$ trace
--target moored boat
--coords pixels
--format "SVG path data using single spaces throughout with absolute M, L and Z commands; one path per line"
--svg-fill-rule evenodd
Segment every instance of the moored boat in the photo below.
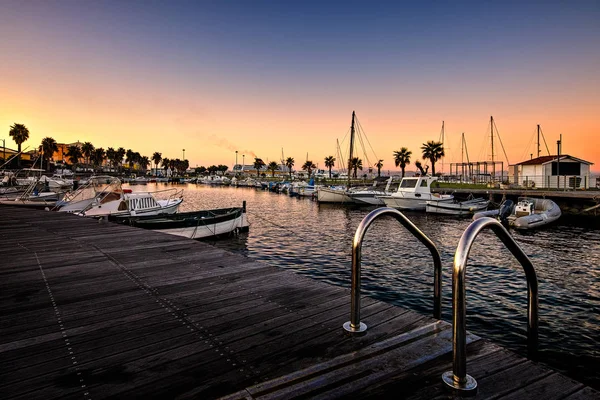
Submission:
M 247 231 L 249 226 L 245 207 L 245 203 L 243 207 L 238 207 L 207 210 L 149 216 L 131 216 L 127 217 L 117 216 L 109 216 L 109 221 L 113 221 L 119 223 L 150 230 L 193 239 L 199 239 L 211 237 L 215 237 L 241 231 Z
M 527 198 L 519 198 L 516 206 L 510 200 L 506 200 L 501 206 L 499 210 L 493 210 L 476 213 L 473 217 L 474 220 L 484 217 L 498 217 L 507 222 L 509 226 L 519 230 L 534 229 L 549 224 L 559 219 L 562 214 L 560 208 L 556 203 L 549 199 Z
M 464 201 L 456 202 L 457 201 L 451 202 L 443 200 L 432 200 L 426 201 L 426 212 L 431 213 L 454 215 L 460 216 L 471 215 L 477 212 L 487 209 L 489 201 L 482 198 L 477 198 Z
M 417 210 L 426 211 L 427 201 L 435 200 L 439 203 L 444 202 L 452 202 L 455 196 L 449 195 L 444 195 L 431 192 L 431 184 L 437 180 L 437 177 L 425 176 L 419 176 L 417 177 L 404 177 L 400 183 L 397 192 L 390 194 L 392 195 L 377 196 L 383 200 L 386 206 L 399 209 L 410 210 Z

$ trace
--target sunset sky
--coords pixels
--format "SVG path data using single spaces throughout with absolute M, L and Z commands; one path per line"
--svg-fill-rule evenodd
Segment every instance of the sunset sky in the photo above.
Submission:
M 471 161 L 489 160 L 489 118 L 493 115 L 510 163 L 523 161 L 536 151 L 532 139 L 539 123 L 553 155 L 556 151 L 556 140 L 563 134 L 563 152 L 595 163 L 592 169 L 600 172 L 600 5 L 599 1 L 487 2 L 313 1 L 22 1 L 0 0 L 0 139 L 6 139 L 7 147 L 16 147 L 7 134 L 13 122 L 27 125 L 31 139 L 23 145 L 38 146 L 43 137 L 51 136 L 60 143 L 90 141 L 97 147 L 125 147 L 150 157 L 155 150 L 170 158 L 182 158 L 182 148 L 191 165 L 234 164 L 236 149 L 249 165 L 254 154 L 269 161 L 292 156 L 298 169 L 307 157 L 323 168 L 323 157 L 336 154 L 336 139 L 342 140 L 350 127 L 351 111 L 355 111 L 376 155 L 368 154 L 372 162 L 384 159 L 384 170 L 395 169 L 391 152 L 407 146 L 417 160 L 422 142 L 439 139 L 442 119 L 446 125 L 447 163 L 460 160 L 460 135 L 464 131 Z M 500 150 L 495 158 L 505 160 Z

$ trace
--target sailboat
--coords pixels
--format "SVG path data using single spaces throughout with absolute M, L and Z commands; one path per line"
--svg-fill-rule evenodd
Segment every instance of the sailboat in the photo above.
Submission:
M 317 201 L 323 203 L 353 203 L 352 198 L 348 194 L 348 189 L 350 186 L 351 173 L 350 175 L 351 166 L 350 164 L 353 157 L 355 130 L 355 111 L 353 111 L 352 116 L 350 139 L 350 146 L 348 162 L 348 181 L 346 187 L 320 187 L 317 191 Z
M 358 204 L 367 205 L 380 205 L 384 202 L 375 196 L 385 195 L 385 192 L 377 189 L 373 187 L 357 189 L 350 189 L 351 172 L 351 163 L 354 156 L 354 143 L 356 130 L 355 127 L 356 116 L 353 110 L 350 134 L 350 146 L 348 162 L 348 180 L 346 186 L 330 187 L 319 187 L 317 190 L 317 200 L 321 203 Z

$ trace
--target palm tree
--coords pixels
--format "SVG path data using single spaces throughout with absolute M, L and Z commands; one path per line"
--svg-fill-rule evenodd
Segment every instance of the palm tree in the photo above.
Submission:
M 122 166 L 123 159 L 126 153 L 126 151 L 123 147 L 119 147 L 116 152 L 115 157 L 115 159 L 119 165 L 119 167 L 123 167 Z M 123 169 L 121 168 L 120 168 L 121 170 Z
M 410 164 L 410 158 L 412 154 L 413 153 L 406 148 L 407 147 L 402 147 L 400 151 L 394 151 L 393 156 L 394 154 L 394 158 L 395 166 L 398 167 L 399 165 L 402 171 L 402 177 L 406 176 L 405 175 L 405 169 L 406 165 Z
M 148 165 L 150 165 L 150 160 L 147 156 L 143 156 L 139 158 L 138 163 L 143 173 L 146 174 Z
M 432 174 L 435 177 L 435 162 L 442 158 L 445 154 L 442 142 L 429 141 L 423 144 L 421 148 L 424 160 L 428 160 L 431 162 Z
M 375 165 L 376 169 L 377 167 L 378 173 L 378 177 L 381 177 L 380 172 L 383 166 L 383 160 L 378 160 L 378 161 Z
M 159 152 L 154 152 L 153 156 L 152 154 L 152 159 L 154 162 L 156 167 L 155 170 L 155 175 L 157 175 L 158 165 L 162 158 L 162 154 Z
M 290 180 L 292 176 L 292 167 L 294 166 L 294 162 L 295 162 L 294 158 L 290 157 L 289 157 L 285 160 L 285 164 L 286 166 L 289 170 Z
M 48 137 L 47 137 L 42 140 L 40 147 L 41 152 L 42 150 L 43 158 L 48 161 L 47 162 L 47 170 L 51 169 L 50 168 L 49 163 L 54 153 L 58 151 L 58 148 L 57 143 L 54 138 Z
M 21 144 L 28 140 L 29 136 L 29 130 L 25 125 L 21 124 L 14 123 L 10 128 L 9 135 L 18 146 L 18 153 L 21 153 Z M 19 169 L 20 167 L 21 154 L 17 158 L 17 165 Z
M 329 171 L 329 177 L 331 180 L 332 176 L 332 169 L 335 165 L 336 158 L 333 156 L 326 156 L 324 160 L 325 162 L 325 166 L 328 167 Z
M 362 170 L 363 168 L 362 161 L 360 158 L 356 157 L 355 157 L 351 159 L 350 164 L 352 170 L 353 168 L 353 176 L 356 180 L 357 176 L 357 171 L 358 169 Z
M 68 158 L 69 164 L 70 162 L 73 166 L 73 170 L 75 170 L 80 158 L 82 158 L 83 154 L 81 150 L 78 146 L 74 145 L 72 145 L 68 147 L 66 155 Z
M 95 149 L 94 145 L 90 142 L 86 142 L 81 146 L 81 151 L 83 155 L 86 159 L 86 164 L 90 164 L 90 159 Z
M 261 176 L 260 175 L 260 169 L 264 166 L 266 165 L 262 159 L 260 158 L 255 158 L 254 164 L 253 165 L 254 167 L 257 171 L 257 177 Z
M 96 166 L 100 169 L 106 157 L 106 155 L 105 150 L 101 147 L 94 149 L 94 150 L 91 157 L 93 161 L 94 166 Z
M 272 175 L 273 178 L 277 169 L 278 171 L 279 166 L 277 162 L 273 161 L 271 162 L 270 162 L 267 168 L 267 169 L 271 171 Z
M 171 160 L 167 158 L 163 158 L 161 163 L 163 170 L 164 168 L 165 174 L 166 176 L 167 172 L 167 171 L 169 167 L 170 163 Z
M 128 165 L 130 170 L 132 169 L 135 162 L 135 153 L 130 149 L 129 148 L 126 152 L 125 157 L 126 155 L 126 162 Z
M 111 169 L 114 168 L 116 155 L 116 151 L 111 147 L 109 147 L 106 151 L 106 157 L 109 162 L 109 170 L 113 170 Z
M 301 169 L 307 171 L 308 178 L 310 179 L 312 171 L 313 170 L 317 168 L 315 164 L 311 161 L 307 161 L 302 165 Z

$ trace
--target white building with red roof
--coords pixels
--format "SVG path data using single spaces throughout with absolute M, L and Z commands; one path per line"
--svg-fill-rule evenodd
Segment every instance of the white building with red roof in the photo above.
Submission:
M 557 188 L 586 189 L 590 187 L 590 168 L 593 163 L 566 154 L 558 156 L 556 155 L 543 156 L 535 158 L 517 164 L 509 165 L 509 177 L 510 181 L 526 187 L 545 188 Z

